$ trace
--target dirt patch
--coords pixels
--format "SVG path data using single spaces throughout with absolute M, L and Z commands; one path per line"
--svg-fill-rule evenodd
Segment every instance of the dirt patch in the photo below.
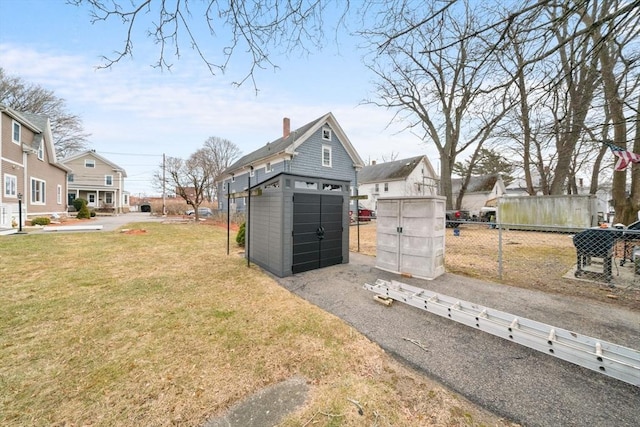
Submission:
M 221 219 L 209 218 L 205 219 L 207 220 L 201 221 L 201 224 L 206 225 L 220 227 L 225 229 L 226 231 L 227 227 L 227 222 Z M 234 223 L 233 222 L 229 224 L 229 230 L 233 232 L 237 232 L 239 229 L 240 224 Z
M 121 230 L 121 233 L 131 235 L 142 235 L 147 233 L 147 230 L 143 229 L 125 229 Z

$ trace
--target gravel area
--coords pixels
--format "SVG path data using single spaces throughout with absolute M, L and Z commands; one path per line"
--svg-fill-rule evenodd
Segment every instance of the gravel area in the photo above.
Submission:
M 447 273 L 431 281 L 401 277 L 375 268 L 375 258 L 351 252 L 350 263 L 307 272 L 284 278 L 274 278 L 285 288 L 325 310 L 341 318 L 400 360 L 408 364 L 475 403 L 511 421 L 528 426 L 637 426 L 640 419 L 640 388 L 460 324 L 398 302 L 389 307 L 375 301 L 371 292 L 363 289 L 364 283 L 374 283 L 376 279 L 396 280 L 436 292 L 596 338 L 636 349 L 640 349 L 640 313 L 597 302 L 501 285 Z

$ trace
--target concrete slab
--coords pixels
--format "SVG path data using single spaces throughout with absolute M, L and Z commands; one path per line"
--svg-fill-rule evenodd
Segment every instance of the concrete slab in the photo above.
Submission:
M 68 231 L 85 231 L 102 230 L 104 225 L 100 225 L 94 224 L 96 225 L 78 225 L 56 226 L 44 226 L 42 229 L 43 232 Z
M 223 416 L 205 422 L 204 427 L 262 427 L 275 426 L 288 414 L 294 411 L 305 402 L 308 392 L 308 386 L 304 378 L 294 377 L 261 390 L 233 407 Z

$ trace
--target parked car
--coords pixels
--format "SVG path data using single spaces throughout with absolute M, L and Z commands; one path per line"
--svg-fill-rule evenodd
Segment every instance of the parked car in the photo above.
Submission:
M 445 214 L 446 223 L 446 227 L 454 228 L 459 226 L 461 223 L 466 222 L 471 220 L 469 211 L 463 210 L 447 210 Z
M 375 218 L 375 211 L 369 209 L 364 207 L 363 205 L 359 204 L 358 207 L 358 218 L 360 222 L 363 222 L 370 221 Z M 349 213 L 351 221 L 352 222 L 356 222 L 356 218 L 353 215 L 353 211 L 350 210 Z
M 207 207 L 201 207 L 199 208 L 198 209 L 198 216 L 201 217 L 208 217 L 213 215 L 213 213 L 211 209 Z M 195 214 L 195 210 L 191 209 L 185 212 L 186 214 L 190 216 Z

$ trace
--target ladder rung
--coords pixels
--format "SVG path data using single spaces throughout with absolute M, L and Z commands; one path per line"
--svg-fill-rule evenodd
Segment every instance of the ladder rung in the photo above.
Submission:
M 640 351 L 586 336 L 529 319 L 516 317 L 511 314 L 477 305 L 396 281 L 386 281 L 378 278 L 373 286 L 365 283 L 364 288 L 388 298 L 399 301 L 438 315 L 449 318 L 463 324 L 520 344 L 628 383 L 640 387 Z M 451 315 L 455 310 L 455 316 Z

